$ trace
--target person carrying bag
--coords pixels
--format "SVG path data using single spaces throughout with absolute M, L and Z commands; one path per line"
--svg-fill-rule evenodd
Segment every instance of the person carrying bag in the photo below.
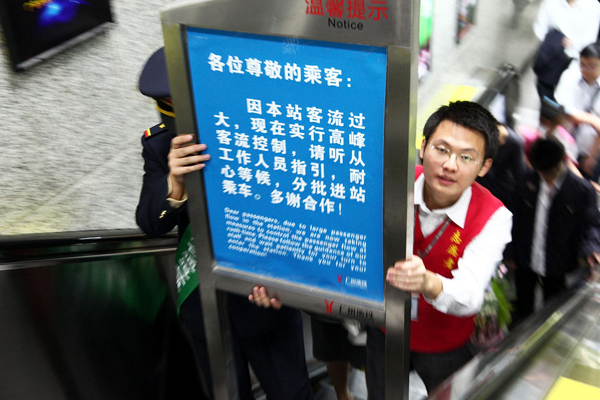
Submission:
M 557 29 L 551 29 L 546 35 L 536 55 L 533 66 L 533 70 L 537 78 L 537 82 L 536 87 L 541 100 L 546 97 L 555 101 L 554 92 L 564 70 L 567 69 L 572 59 L 565 53 L 563 43 L 565 35 Z

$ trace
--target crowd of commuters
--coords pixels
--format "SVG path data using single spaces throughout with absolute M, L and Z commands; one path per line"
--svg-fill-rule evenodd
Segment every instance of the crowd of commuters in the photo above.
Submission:
M 571 59 L 577 59 L 580 51 L 589 44 L 597 41 L 600 22 L 600 4 L 595 0 L 544 0 L 541 4 L 533 27 L 535 34 L 542 44 L 534 67 L 537 77 L 537 87 L 540 98 L 546 97 L 552 98 L 562 72 L 569 66 Z
M 591 271 L 588 267 L 598 263 L 600 251 L 600 216 L 598 209 L 600 166 L 600 44 L 599 40 L 600 16 L 600 3 L 594 0 L 545 0 L 541 3 L 533 28 L 541 44 L 534 61 L 533 69 L 537 77 L 537 89 L 540 99 L 540 117 L 538 126 L 516 126 L 514 132 L 521 144 L 525 169 L 513 161 L 513 169 L 522 174 L 515 179 L 501 179 L 504 190 L 497 191 L 498 182 L 480 181 L 506 204 L 513 213 L 512 239 L 505 251 L 504 261 L 514 272 L 515 297 L 513 324 L 519 323 L 534 312 L 536 302 L 534 294 L 536 285 L 541 288 L 543 302 L 554 296 L 580 284 Z M 512 191 L 509 202 L 504 201 L 506 188 Z
M 484 301 L 484 292 L 502 260 L 513 270 L 516 293 L 514 321 L 519 322 L 535 311 L 534 289 L 539 283 L 545 300 L 580 284 L 591 271 L 586 268 L 600 262 L 600 214 L 597 200 L 600 188 L 600 45 L 596 43 L 600 21 L 600 4 L 595 0 L 543 0 L 534 29 L 544 48 L 550 42 L 570 62 L 558 72 L 539 67 L 549 53 L 538 57 L 536 74 L 540 105 L 539 127 L 513 127 L 498 123 L 488 110 L 472 102 L 455 102 L 441 107 L 427 120 L 415 175 L 414 255 L 408 260 L 400 260 L 388 269 L 386 279 L 391 286 L 418 295 L 411 322 L 410 366 L 419 374 L 429 392 L 473 357 L 474 317 Z M 268 399 L 313 399 L 305 361 L 301 312 L 284 306 L 259 286 L 247 298 L 230 294 L 228 304 L 234 339 L 235 363 L 240 399 L 253 399 L 249 366 L 253 369 Z M 151 56 L 139 80 L 142 93 L 155 99 L 164 122 L 148 130 L 142 139 L 145 174 L 136 217 L 140 227 L 151 236 L 163 235 L 177 226 L 180 238 L 189 226 L 184 175 L 204 168 L 211 158 L 203 144 L 194 144 L 193 135 L 176 135 L 163 49 Z M 313 355 L 325 363 L 339 400 L 352 399 L 348 386 L 349 366 L 366 369 L 370 400 L 384 399 L 385 331 L 378 327 L 366 328 L 366 342 L 346 323 L 312 316 Z M 180 306 L 180 317 L 196 353 L 205 398 L 213 398 L 199 292 L 197 287 Z

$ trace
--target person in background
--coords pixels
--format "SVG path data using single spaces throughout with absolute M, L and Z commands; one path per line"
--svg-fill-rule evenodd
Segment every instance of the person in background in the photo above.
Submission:
M 150 57 L 141 74 L 139 82 L 141 93 L 155 99 L 163 122 L 147 130 L 142 138 L 144 165 L 144 178 L 136 215 L 136 220 L 141 229 L 150 236 L 161 236 L 178 227 L 179 237 L 183 235 L 189 224 L 185 175 L 205 168 L 211 156 L 202 152 L 207 151 L 205 144 L 196 144 L 192 134 L 176 135 L 175 130 L 175 111 L 171 97 L 164 52 L 162 47 Z M 278 400 L 310 400 L 314 399 L 306 365 L 302 321 L 300 311 L 274 303 L 273 310 L 253 306 L 246 297 L 229 294 L 228 299 L 229 313 L 233 334 L 239 399 L 246 400 L 254 399 L 248 365 L 250 364 L 268 398 Z M 197 358 L 209 387 L 211 382 L 199 290 L 197 286 L 180 306 L 180 316 L 183 324 L 191 336 Z M 254 289 L 258 298 L 262 287 Z
M 540 6 L 533 28 L 536 36 L 542 43 L 533 67 L 537 77 L 537 88 L 541 99 L 545 96 L 554 100 L 554 91 L 562 73 L 568 66 L 571 59 L 575 59 L 579 56 L 579 52 L 587 45 L 596 41 L 599 32 L 600 22 L 600 3 L 595 0 L 544 0 Z
M 543 0 L 539 8 L 533 27 L 534 33 L 539 40 L 543 41 L 547 33 L 553 29 L 560 31 L 565 37 L 563 44 L 566 54 L 571 58 L 577 58 L 581 50 L 590 43 L 596 42 L 600 27 L 600 3 L 596 0 Z
M 524 153 L 522 140 L 512 129 L 503 124 L 498 124 L 499 138 L 499 145 L 498 152 L 488 173 L 481 177 L 477 177 L 476 181 L 486 188 L 510 210 L 512 209 L 510 202 L 511 202 L 517 183 L 521 178 L 525 170 Z
M 136 213 L 136 223 L 148 236 L 155 237 L 167 234 L 177 226 L 180 239 L 189 223 L 186 198 L 178 182 L 181 166 L 175 165 L 169 166 L 169 154 L 172 146 L 176 148 L 181 140 L 175 134 L 175 123 L 169 85 L 164 70 L 164 52 L 158 50 L 147 61 L 140 75 L 139 88 L 142 94 L 157 99 L 156 103 L 162 122 L 146 130 L 142 138 L 144 165 L 144 174 L 142 187 Z M 192 300 L 183 302 L 179 310 L 184 329 L 179 324 L 179 330 L 173 332 L 183 331 L 182 335 L 174 335 L 170 343 L 168 369 L 172 365 L 184 364 L 183 360 L 193 359 L 192 363 L 197 369 L 175 372 L 175 382 L 169 385 L 174 388 L 169 390 L 169 396 L 178 397 L 197 395 L 199 385 L 204 398 L 212 399 L 211 377 L 201 308 L 200 303 Z M 195 170 L 202 169 L 209 156 L 205 155 L 196 155 L 194 160 L 196 164 L 188 169 Z M 197 147 L 196 151 L 203 151 L 205 147 Z M 196 289 L 194 297 L 200 296 Z
M 517 324 L 531 314 L 534 309 L 534 290 L 537 283 L 541 283 L 545 300 L 568 289 L 567 276 L 579 268 L 579 255 L 584 253 L 587 264 L 592 265 L 600 260 L 600 213 L 597 208 L 595 191 L 588 181 L 577 176 L 565 166 L 564 159 L 565 150 L 561 143 L 554 138 L 537 139 L 533 144 L 530 153 L 530 160 L 533 170 L 529 170 L 519 183 L 514 202 L 514 222 L 512 231 L 513 239 L 506 249 L 505 258 L 507 265 L 515 271 L 516 294 L 517 298 L 513 325 Z
M 553 138 L 559 141 L 565 149 L 565 164 L 572 172 L 581 177 L 582 175 L 579 170 L 579 163 L 578 158 L 579 152 L 577 144 L 575 140 L 567 130 L 562 126 L 566 120 L 564 108 L 549 98 L 544 97 L 541 106 L 539 124 L 537 128 L 522 126 L 518 127 L 519 133 L 525 138 L 525 153 L 528 161 L 532 145 L 538 138 Z
M 498 147 L 498 121 L 483 107 L 473 102 L 459 101 L 439 108 L 426 122 L 420 152 L 423 166 L 417 166 L 415 171 L 414 202 L 415 206 L 414 251 L 412 258 L 396 262 L 387 272 L 386 280 L 394 287 L 418 295 L 418 304 L 412 311 L 410 354 L 411 366 L 421 377 L 429 393 L 444 380 L 470 360 L 474 354 L 469 341 L 474 328 L 474 317 L 483 302 L 484 292 L 500 261 L 505 246 L 511 239 L 512 216 L 509 210 L 485 188 L 475 182 L 476 178 L 484 176 L 490 169 Z M 385 381 L 385 334 L 380 328 L 369 328 L 367 343 L 367 368 L 369 400 L 384 399 Z
M 337 400 L 353 400 L 349 385 L 349 374 L 351 366 L 357 369 L 363 369 L 366 365 L 366 333 L 360 331 L 360 326 L 357 321 L 340 321 L 317 315 L 311 315 L 311 329 L 313 345 L 313 356 L 318 360 L 325 363 L 331 383 L 336 393 Z
M 580 52 L 579 64 L 575 63 L 562 75 L 556 90 L 556 101 L 563 106 L 566 113 L 575 122 L 575 126 L 570 130 L 578 145 L 580 169 L 586 178 L 591 178 L 599 154 L 600 142 L 598 132 L 593 123 L 594 117 L 600 116 L 600 44 L 595 43 L 587 46 Z M 586 123 L 591 121 L 592 124 Z

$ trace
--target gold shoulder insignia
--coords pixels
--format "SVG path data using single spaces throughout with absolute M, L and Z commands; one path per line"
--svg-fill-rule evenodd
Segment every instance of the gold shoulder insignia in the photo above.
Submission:
M 167 129 L 164 123 L 161 123 L 145 130 L 144 135 L 145 138 L 147 139 L 151 137 L 155 136 L 165 131 L 167 131 Z

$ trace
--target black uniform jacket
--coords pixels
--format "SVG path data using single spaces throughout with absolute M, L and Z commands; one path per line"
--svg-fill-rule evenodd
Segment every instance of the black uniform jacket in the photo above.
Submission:
M 600 251 L 600 213 L 597 206 L 595 191 L 589 182 L 574 175 L 569 170 L 560 189 L 554 196 L 549 209 L 546 244 L 546 277 L 560 277 L 576 268 L 578 264 L 578 256 Z M 534 171 L 528 171 L 519 183 L 513 203 L 513 218 L 512 241 L 507 247 L 505 254 L 505 259 L 515 261 L 519 267 L 530 268 L 531 251 L 534 232 L 534 225 L 538 195 L 541 177 Z
M 169 173 L 168 162 L 168 153 L 170 149 L 170 142 L 176 135 L 161 125 L 157 125 L 148 130 L 142 139 L 144 164 L 145 173 L 140 198 L 136 212 L 136 222 L 147 235 L 157 237 L 168 233 L 177 225 L 180 238 L 190 222 L 186 201 L 179 209 L 173 209 L 166 200 L 168 188 L 167 178 Z M 264 309 L 250 304 L 245 296 L 229 296 L 229 308 L 237 318 L 232 318 L 232 324 L 236 332 L 251 337 L 275 331 L 282 322 L 296 321 L 300 315 L 297 311 L 285 307 L 279 311 L 272 309 Z
M 182 207 L 175 209 L 170 206 L 167 199 L 169 169 L 168 164 L 168 156 L 171 141 L 176 135 L 161 124 L 150 128 L 142 138 L 144 165 L 144 171 L 143 184 L 136 212 L 136 221 L 139 227 L 148 235 L 154 237 L 163 235 L 171 231 L 175 226 L 179 226 L 180 237 L 189 223 L 187 208 L 187 201 Z

